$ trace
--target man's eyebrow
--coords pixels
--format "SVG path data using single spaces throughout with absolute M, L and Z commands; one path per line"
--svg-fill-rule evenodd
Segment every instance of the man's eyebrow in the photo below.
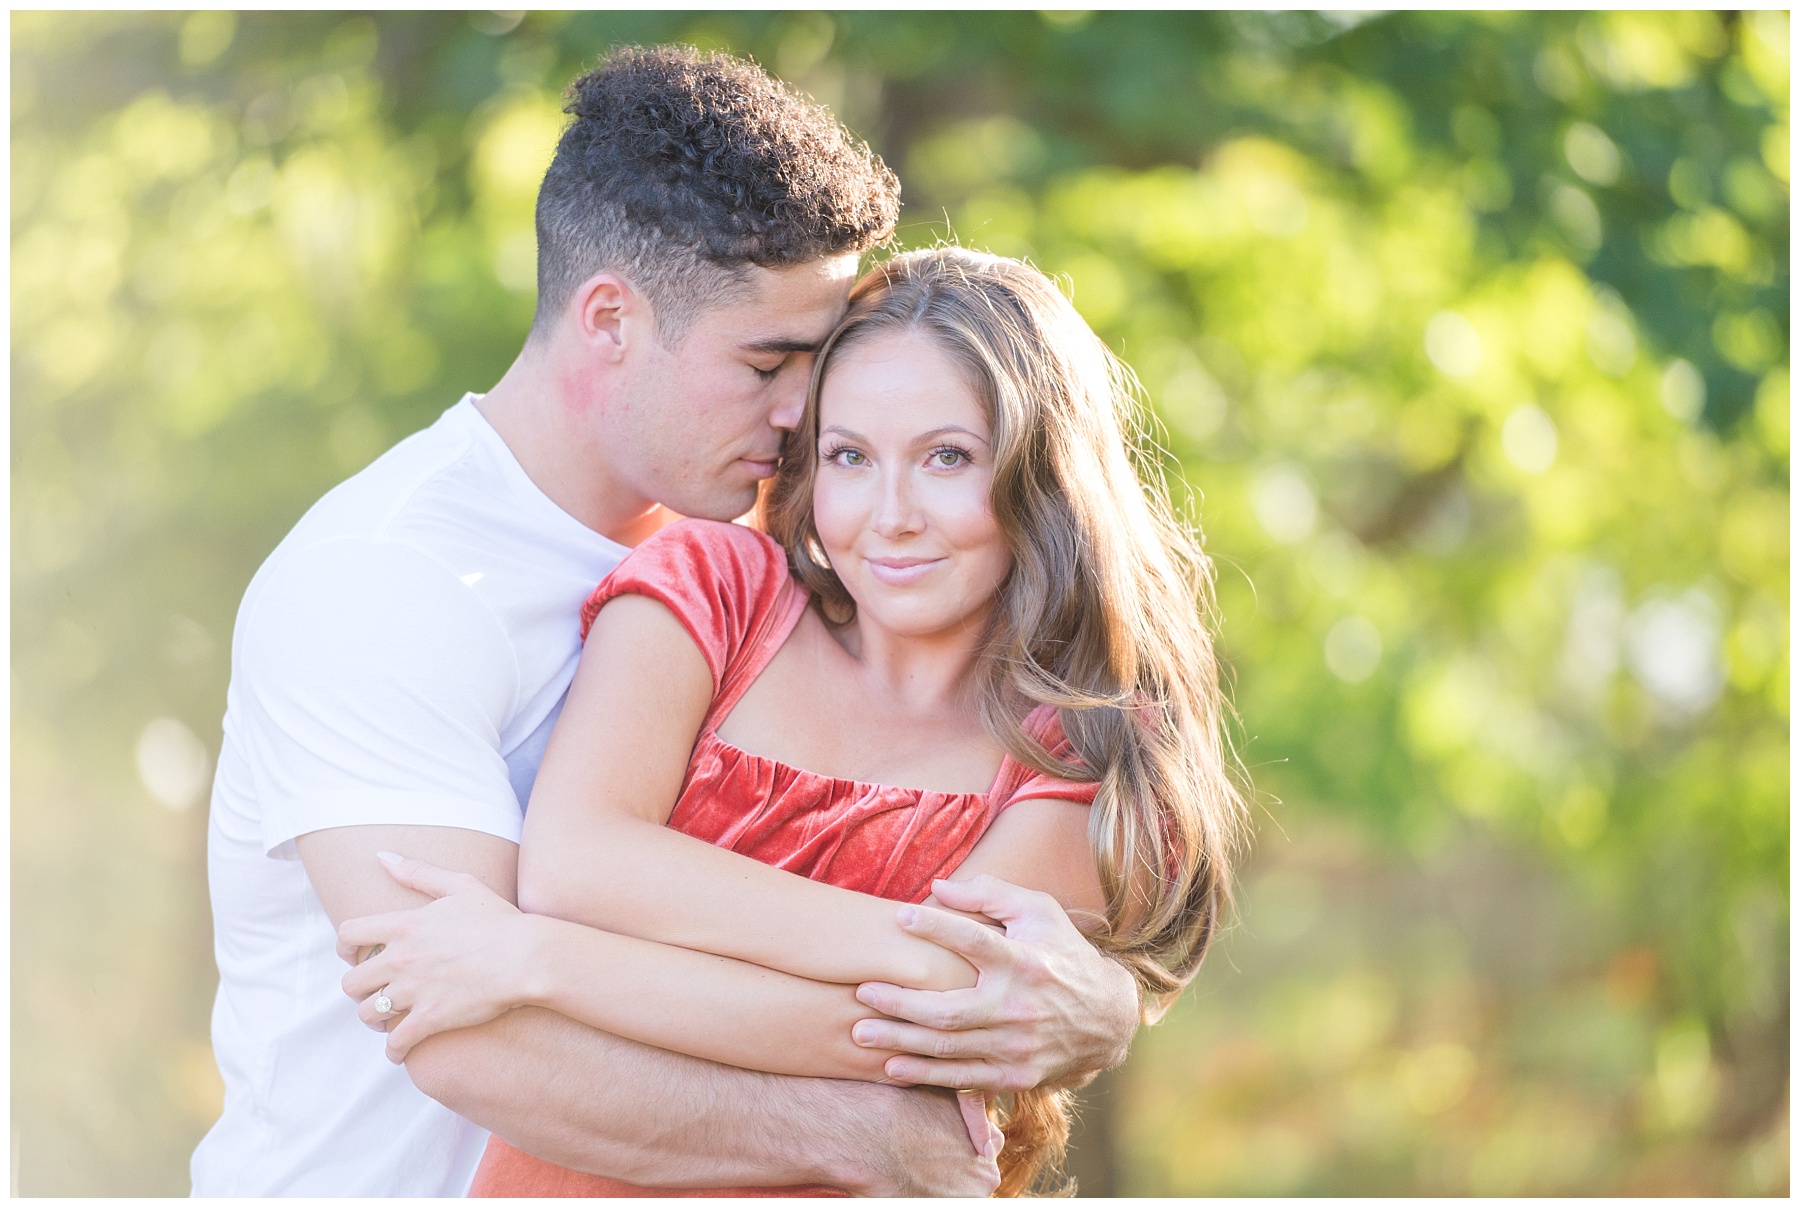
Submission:
M 741 347 L 746 351 L 757 353 L 777 353 L 816 352 L 823 343 L 823 338 L 815 340 L 808 340 L 789 337 L 776 337 L 746 344 Z

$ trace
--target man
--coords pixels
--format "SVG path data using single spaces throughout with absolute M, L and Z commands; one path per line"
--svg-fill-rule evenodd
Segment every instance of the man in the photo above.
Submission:
M 427 900 L 389 878 L 375 854 L 388 850 L 466 872 L 513 898 L 521 811 L 579 653 L 579 604 L 630 547 L 677 514 L 729 519 L 748 511 L 802 405 L 813 355 L 842 313 L 860 253 L 891 235 L 899 201 L 894 177 L 827 114 L 738 59 L 665 48 L 621 51 L 571 86 L 570 125 L 539 193 L 539 309 L 524 350 L 489 394 L 469 397 L 318 502 L 257 573 L 241 606 L 208 848 L 220 982 L 213 1041 L 227 1087 L 224 1114 L 193 1156 L 195 1193 L 461 1195 L 491 1128 L 528 1152 L 573 1167 L 662 1188 L 823 1183 L 872 1194 L 984 1194 L 994 1186 L 993 1161 L 975 1154 L 952 1098 L 938 1091 L 760 1075 L 639 1046 L 532 1009 L 424 1042 L 395 1070 L 339 991 L 334 925 Z M 999 886 L 956 906 L 1018 918 L 1008 939 L 945 915 L 926 928 L 977 963 L 982 983 L 952 996 L 865 987 L 866 1002 L 904 1021 L 861 1024 L 865 1044 L 933 1056 L 892 1058 L 890 1076 L 923 1085 L 1017 1087 L 1098 1069 L 1121 1058 L 1137 1014 L 1130 976 L 1092 950 L 1048 899 Z

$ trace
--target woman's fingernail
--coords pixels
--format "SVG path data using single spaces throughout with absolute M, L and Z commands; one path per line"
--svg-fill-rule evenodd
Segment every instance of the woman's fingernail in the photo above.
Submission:
M 912 906 L 903 906 L 897 912 L 897 920 L 901 926 L 911 926 L 918 920 L 918 909 Z
M 378 859 L 390 866 L 396 865 L 404 858 L 396 853 L 382 851 L 376 854 Z
M 862 1021 L 853 1026 L 852 1033 L 854 1041 L 860 1045 L 870 1045 L 874 1043 L 875 1028 L 866 1021 Z

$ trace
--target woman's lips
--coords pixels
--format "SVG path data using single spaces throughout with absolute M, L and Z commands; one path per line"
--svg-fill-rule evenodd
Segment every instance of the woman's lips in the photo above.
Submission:
M 945 562 L 945 558 L 908 558 L 867 559 L 866 563 L 872 576 L 879 582 L 892 586 L 907 586 L 920 581 Z

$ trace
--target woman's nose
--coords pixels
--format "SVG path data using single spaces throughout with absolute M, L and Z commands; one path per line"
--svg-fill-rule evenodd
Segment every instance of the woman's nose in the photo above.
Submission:
M 922 527 L 909 474 L 902 470 L 884 472 L 881 477 L 880 495 L 878 499 L 872 525 L 875 531 L 886 538 L 917 532 Z

